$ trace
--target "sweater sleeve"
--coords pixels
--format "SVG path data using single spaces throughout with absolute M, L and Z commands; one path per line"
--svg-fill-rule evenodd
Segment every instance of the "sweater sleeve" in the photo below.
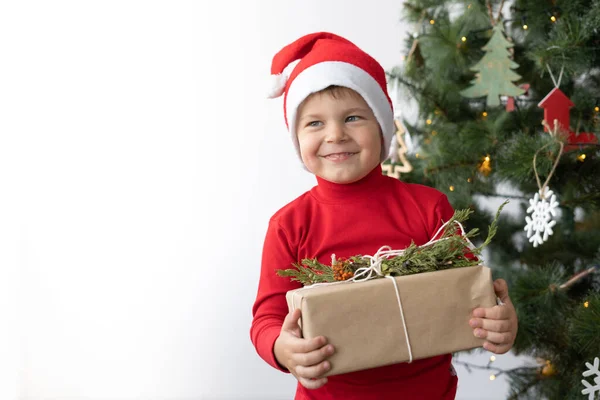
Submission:
M 278 363 L 273 350 L 275 342 L 279 335 L 283 321 L 288 313 L 288 308 L 285 296 L 288 291 L 302 287 L 299 283 L 293 282 L 288 278 L 279 277 L 275 270 L 291 268 L 293 263 L 297 261 L 296 252 L 289 242 L 289 237 L 277 219 L 272 219 L 269 224 L 263 248 L 260 277 L 256 299 L 252 309 L 253 318 L 250 333 L 251 339 L 259 356 L 276 369 L 285 372 L 290 372 Z

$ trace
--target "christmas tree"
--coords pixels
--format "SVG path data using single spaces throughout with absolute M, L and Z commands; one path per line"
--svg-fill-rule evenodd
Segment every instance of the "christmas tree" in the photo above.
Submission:
M 478 1 L 410 0 L 403 5 L 403 18 L 413 24 L 413 30 L 407 39 L 404 63 L 387 72 L 391 85 L 400 84 L 403 94 L 417 109 L 414 121 L 403 120 L 414 146 L 405 156 L 413 169 L 399 178 L 405 181 L 433 186 L 445 193 L 456 209 L 472 208 L 475 212 L 467 227 L 484 231 L 494 217 L 494 206 L 508 198 L 512 210 L 502 214 L 494 240 L 484 258 L 496 277 L 506 279 L 519 319 L 518 335 L 512 351 L 539 361 L 539 365 L 527 365 L 507 371 L 496 371 L 507 376 L 511 386 L 511 398 L 581 399 L 600 391 L 600 380 L 594 387 L 595 358 L 600 356 L 600 150 L 598 143 L 600 128 L 600 0 L 550 1 L 546 0 Z
M 462 95 L 468 97 L 480 97 L 486 95 L 487 106 L 499 106 L 499 95 L 502 94 L 513 96 L 523 94 L 524 90 L 513 85 L 512 81 L 518 80 L 521 77 L 510 69 L 515 68 L 519 65 L 510 59 L 510 53 L 506 50 L 514 46 L 505 38 L 503 24 L 497 24 L 494 26 L 492 36 L 488 43 L 481 49 L 487 52 L 484 56 L 473 68 L 478 74 L 473 86 L 462 91 Z

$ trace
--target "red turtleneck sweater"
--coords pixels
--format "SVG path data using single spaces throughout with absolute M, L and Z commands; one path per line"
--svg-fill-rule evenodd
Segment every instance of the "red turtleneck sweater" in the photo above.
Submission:
M 453 215 L 453 210 L 445 195 L 432 188 L 415 184 L 408 184 L 383 175 L 379 165 L 362 180 L 351 184 L 335 184 L 317 177 L 318 185 L 285 206 L 273 215 L 269 223 L 263 250 L 261 271 L 257 297 L 253 307 L 253 320 L 250 332 L 252 341 L 259 355 L 274 368 L 290 373 L 278 364 L 274 355 L 273 348 L 288 310 L 285 296 L 287 291 L 298 288 L 300 284 L 276 275 L 276 269 L 285 269 L 305 258 L 316 258 L 323 263 L 330 263 L 332 253 L 339 257 L 348 257 L 361 254 L 374 254 L 381 246 L 388 245 L 395 249 L 407 248 L 413 239 L 418 246 L 431 239 L 441 225 Z M 440 356 L 329 377 L 328 383 L 319 389 L 309 390 L 298 384 L 295 399 L 342 399 L 346 400 L 425 399 L 455 399 L 457 378 L 451 365 L 451 354 Z

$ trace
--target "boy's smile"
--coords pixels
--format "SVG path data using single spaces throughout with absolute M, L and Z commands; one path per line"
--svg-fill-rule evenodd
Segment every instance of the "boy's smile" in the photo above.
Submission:
M 297 134 L 301 156 L 306 168 L 316 175 L 328 181 L 336 183 L 351 183 L 362 179 L 380 163 L 381 145 L 381 135 L 379 125 L 371 109 L 362 97 L 351 89 L 336 87 L 309 96 L 299 107 L 298 114 Z

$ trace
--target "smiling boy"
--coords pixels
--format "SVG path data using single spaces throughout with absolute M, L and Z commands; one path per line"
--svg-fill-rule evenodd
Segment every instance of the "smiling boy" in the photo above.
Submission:
M 361 254 L 374 254 L 383 244 L 398 249 L 407 248 L 413 240 L 417 245 L 425 244 L 454 212 L 445 195 L 430 187 L 405 183 L 382 174 L 381 164 L 387 157 L 394 130 L 392 103 L 387 94 L 385 73 L 377 62 L 346 39 L 324 32 L 304 36 L 280 51 L 273 59 L 272 70 L 280 84 L 272 94 L 272 98 L 284 94 L 284 112 L 295 148 L 306 169 L 316 176 L 317 185 L 275 213 L 270 220 L 263 247 L 261 273 L 253 313 L 251 339 L 259 355 L 274 368 L 294 375 L 298 381 L 295 399 L 385 400 L 390 399 L 455 399 L 457 378 L 451 363 L 451 354 L 323 378 L 330 365 L 328 358 L 337 350 L 323 337 L 303 339 L 299 325 L 300 311 L 288 312 L 285 294 L 301 285 L 276 275 L 276 270 L 285 268 L 306 258 L 315 258 L 326 264 L 333 253 L 343 258 Z M 505 353 L 512 347 L 517 331 L 517 319 L 504 280 L 494 282 L 497 296 L 506 304 L 474 311 L 471 325 L 476 336 L 488 338 L 483 347 L 495 353 Z M 288 79 L 282 78 L 283 69 L 296 59 L 301 59 Z

